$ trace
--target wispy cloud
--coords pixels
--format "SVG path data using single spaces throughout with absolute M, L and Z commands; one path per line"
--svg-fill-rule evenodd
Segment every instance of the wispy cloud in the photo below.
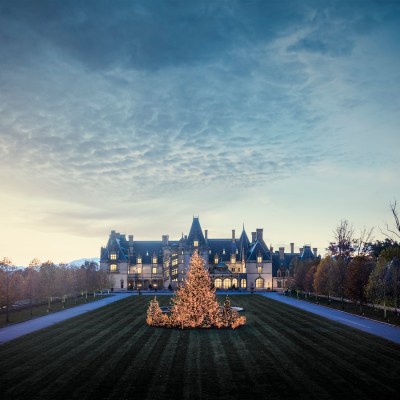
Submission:
M 357 168 L 370 162 L 397 164 L 393 145 L 377 149 L 374 140 L 378 128 L 381 144 L 386 140 L 398 143 L 400 66 L 398 47 L 400 10 L 398 3 L 352 2 L 234 2 L 230 1 L 174 2 L 172 6 L 164 1 L 140 2 L 120 1 L 117 6 L 107 2 L 27 2 L 3 2 L 0 6 L 0 154 L 0 178 L 5 191 L 29 199 L 45 200 L 48 205 L 27 219 L 34 225 L 71 232 L 94 234 L 103 226 L 132 218 L 138 225 L 142 223 L 135 213 L 157 222 L 155 211 L 164 204 L 190 213 L 199 196 L 212 194 L 209 209 L 221 207 L 227 197 L 233 202 L 247 201 L 249 188 L 256 188 L 267 197 L 272 183 L 297 176 L 311 174 L 326 163 Z

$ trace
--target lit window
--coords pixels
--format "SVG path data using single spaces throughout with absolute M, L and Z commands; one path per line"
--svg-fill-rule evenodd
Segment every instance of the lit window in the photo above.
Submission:
M 220 278 L 216 278 L 218 279 L 215 279 L 214 284 L 215 288 L 221 288 L 222 286 L 222 280 Z
M 152 274 L 157 274 L 157 267 L 153 267 L 152 270 Z
M 142 264 L 142 259 L 143 258 L 139 257 L 137 259 L 137 264 Z
M 247 282 L 246 283 L 246 279 L 243 278 L 242 280 L 241 278 L 241 288 L 246 288 Z
M 146 254 L 146 256 L 149 256 L 149 251 L 147 249 Z
M 172 262 L 172 266 L 174 266 L 178 264 L 178 259 L 173 259 Z
M 215 264 L 218 264 L 218 256 L 215 256 L 214 261 Z
M 223 283 L 224 287 L 224 289 L 229 289 L 231 286 L 231 280 L 229 279 L 224 279 Z
M 157 257 L 153 257 L 153 261 L 152 259 L 153 264 L 157 264 Z
M 223 249 L 222 254 L 225 255 L 225 249 Z
M 117 256 L 115 252 L 114 252 L 110 254 L 110 259 L 112 260 L 116 260 L 117 258 Z
M 198 242 L 196 239 L 194 242 L 194 247 L 198 247 Z
M 231 257 L 231 262 L 232 264 L 236 263 L 236 257 L 234 256 Z
M 257 259 L 257 263 L 262 263 L 262 256 L 258 256 Z
M 262 272 L 262 266 L 260 266 L 256 269 L 258 269 L 258 274 L 261 274 Z
M 260 278 L 259 278 L 257 279 L 256 280 L 256 288 L 263 288 L 264 286 L 264 279 Z
M 140 274 L 142 273 L 142 267 L 140 266 L 141 267 L 137 267 L 137 273 Z
M 235 277 L 233 280 L 232 278 L 232 287 L 233 287 L 237 288 L 238 286 L 238 281 Z
M 172 274 L 175 275 L 179 274 L 178 273 L 178 269 L 176 268 L 175 268 L 172 270 Z
M 236 254 L 238 254 L 238 249 L 236 249 Z
M 110 272 L 116 272 L 117 270 L 117 264 L 110 264 Z

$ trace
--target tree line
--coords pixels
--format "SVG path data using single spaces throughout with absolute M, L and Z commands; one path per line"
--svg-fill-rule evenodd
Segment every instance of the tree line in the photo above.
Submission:
M 400 226 L 396 203 L 390 205 L 395 225 L 394 229 L 386 225 L 386 231 L 382 233 L 387 237 L 382 241 L 372 239 L 373 229 L 368 230 L 364 228 L 357 236 L 353 227 L 347 220 L 342 220 L 334 230 L 334 239 L 327 248 L 327 254 L 323 259 L 309 260 L 301 260 L 297 258 L 291 261 L 289 277 L 287 285 L 290 290 L 295 290 L 304 292 L 306 296 L 311 293 L 324 296 L 341 298 L 342 309 L 347 298 L 359 304 L 361 311 L 363 304 L 368 303 L 383 305 L 386 318 L 386 306 L 398 308 L 400 304 Z
M 110 280 L 111 279 L 105 271 L 101 271 L 97 263 L 89 261 L 78 267 L 65 264 L 56 264 L 49 260 L 44 262 L 34 259 L 30 262 L 29 267 L 22 269 L 16 268 L 8 258 L 3 258 L 0 262 L 0 309 L 6 313 L 6 319 L 9 323 L 9 313 L 15 303 L 24 300 L 24 304 L 29 306 L 32 315 L 34 306 L 38 304 L 42 304 L 47 302 L 47 311 L 50 311 L 52 303 L 55 298 L 61 299 L 64 306 L 67 298 L 82 295 L 87 299 L 88 293 L 95 292 L 104 288 L 108 288 L 112 286 Z

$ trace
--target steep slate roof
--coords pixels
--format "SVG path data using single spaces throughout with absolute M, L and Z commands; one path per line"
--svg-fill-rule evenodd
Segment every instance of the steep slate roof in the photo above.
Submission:
M 241 255 L 242 249 L 245 255 L 246 254 L 250 244 L 250 242 L 247 235 L 245 231 L 244 225 L 243 224 L 243 229 L 240 237 L 239 242 L 238 248 Z
M 153 255 L 156 255 L 159 263 L 163 263 L 162 241 L 134 241 L 133 243 L 134 255 L 131 261 L 132 263 L 136 263 L 139 254 L 142 258 L 142 264 L 151 264 Z
M 303 251 L 301 255 L 300 256 L 300 260 L 313 260 L 315 259 L 315 255 L 313 253 L 311 249 L 311 246 L 307 245 L 306 244 L 303 248 Z
M 188 244 L 192 245 L 194 240 L 198 240 L 200 246 L 205 244 L 205 239 L 200 225 L 199 218 L 197 217 L 193 217 L 193 221 L 190 230 L 187 240 Z
M 236 243 L 236 239 L 234 243 L 231 239 L 208 239 L 209 250 L 211 250 L 211 253 L 209 253 L 209 258 L 210 262 L 214 262 L 213 261 L 215 254 L 218 254 L 220 261 L 230 261 L 231 254 L 232 252 L 236 255 L 236 259 L 240 259 L 236 253 L 237 244 Z M 225 248 L 225 254 L 222 253 Z
M 270 260 L 271 258 L 269 250 L 266 250 L 266 246 L 261 243 L 260 241 L 256 241 L 256 242 L 250 245 L 251 246 L 249 250 L 248 255 L 246 260 L 249 261 L 256 261 L 257 259 L 258 254 L 261 254 L 264 261 L 266 260 Z

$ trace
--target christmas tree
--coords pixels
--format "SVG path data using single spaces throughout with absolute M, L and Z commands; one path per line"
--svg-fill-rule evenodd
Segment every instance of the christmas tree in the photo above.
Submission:
M 195 251 L 192 256 L 190 262 L 190 267 L 183 285 L 177 289 L 175 298 L 172 299 L 171 322 L 172 324 L 181 328 L 193 328 L 197 327 L 206 328 L 213 326 L 217 318 L 219 311 L 219 305 L 216 299 L 215 288 L 212 288 L 211 279 L 208 272 L 205 267 L 203 258 Z
M 168 318 L 163 313 L 155 296 L 154 299 L 150 301 L 149 308 L 148 306 L 147 314 L 146 323 L 151 326 L 164 326 L 167 322 Z
M 223 307 L 220 307 L 216 299 L 215 289 L 212 285 L 211 279 L 205 265 L 203 258 L 195 251 L 191 257 L 189 269 L 183 285 L 177 288 L 176 295 L 172 300 L 172 305 L 170 317 L 163 315 L 156 298 L 151 301 L 147 313 L 147 317 L 146 321 L 148 325 L 156 326 L 177 327 L 182 329 L 189 328 L 209 328 L 213 327 L 222 328 L 226 328 L 230 327 L 234 329 L 241 325 L 245 324 L 247 318 L 239 316 L 238 312 L 231 308 L 228 296 Z

